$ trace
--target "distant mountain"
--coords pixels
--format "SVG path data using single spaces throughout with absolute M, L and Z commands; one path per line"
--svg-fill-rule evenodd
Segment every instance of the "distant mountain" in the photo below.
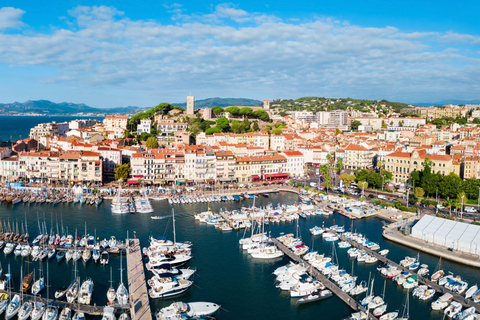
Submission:
M 468 101 L 462 100 L 441 100 L 443 101 L 424 103 L 412 103 L 413 105 L 420 106 L 442 106 L 448 104 L 460 105 L 471 104 L 480 104 L 480 100 L 472 100 Z
M 217 106 L 224 108 L 230 106 L 256 106 L 263 102 L 258 100 L 243 98 L 221 98 L 215 97 L 217 98 L 210 98 L 202 100 L 195 100 L 195 109 L 210 108 Z M 179 107 L 186 108 L 186 103 L 176 103 L 172 104 Z
M 137 113 L 142 108 L 134 107 L 123 107 L 104 109 L 90 107 L 84 104 L 66 103 L 68 102 L 57 103 L 46 100 L 36 100 L 38 101 L 33 101 L 6 103 L 0 103 L 0 114 L 8 115 L 34 113 L 34 114 L 51 115 L 60 115 L 84 113 L 89 113 L 102 114 L 109 113 L 118 114 L 116 113 L 125 114 Z

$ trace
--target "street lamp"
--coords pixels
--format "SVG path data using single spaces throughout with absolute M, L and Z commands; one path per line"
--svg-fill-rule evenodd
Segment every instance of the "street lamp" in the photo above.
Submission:
M 384 179 L 384 175 L 382 175 L 382 192 L 384 189 L 384 182 L 385 184 Z

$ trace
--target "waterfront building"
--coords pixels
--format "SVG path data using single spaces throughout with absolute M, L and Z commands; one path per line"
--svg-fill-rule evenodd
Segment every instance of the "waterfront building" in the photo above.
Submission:
M 448 155 L 441 155 L 427 154 L 427 150 L 415 150 L 412 152 L 406 152 L 396 151 L 386 156 L 385 169 L 393 174 L 392 182 L 399 183 L 404 183 L 408 182 L 412 172 L 424 170 L 423 169 L 424 160 L 428 157 L 433 163 L 432 172 L 434 173 L 438 172 L 443 175 L 449 175 L 452 171 L 452 157 Z
M 34 127 L 30 129 L 29 137 L 38 141 L 39 141 L 41 137 L 43 137 L 55 135 L 60 135 L 64 136 L 66 132 L 68 132 L 69 128 L 67 122 L 63 123 L 57 123 L 54 121 L 50 123 L 41 123 Z

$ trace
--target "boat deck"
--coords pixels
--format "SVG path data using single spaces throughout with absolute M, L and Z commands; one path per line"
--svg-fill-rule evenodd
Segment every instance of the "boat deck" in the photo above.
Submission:
M 294 261 L 303 263 L 306 267 L 311 276 L 322 282 L 328 290 L 329 290 L 339 298 L 353 310 L 357 312 L 361 310 L 362 308 L 361 304 L 357 302 L 357 300 L 341 290 L 337 285 L 332 282 L 318 271 L 318 270 L 312 267 L 309 263 L 305 261 L 299 256 L 293 253 L 293 252 L 277 239 L 273 238 L 272 240 L 282 252 L 284 252 L 290 259 Z M 373 320 L 378 319 L 372 315 L 373 314 L 368 313 L 368 319 Z M 364 312 L 368 312 L 365 309 Z
M 132 320 L 152 320 L 152 316 L 150 308 L 143 263 L 140 243 L 138 239 L 127 239 L 126 243 L 128 243 L 127 256 L 127 265 L 128 283 L 131 306 L 131 316 Z

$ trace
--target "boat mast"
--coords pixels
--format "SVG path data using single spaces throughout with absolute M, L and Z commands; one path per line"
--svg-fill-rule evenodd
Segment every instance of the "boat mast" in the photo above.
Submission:
M 172 208 L 173 225 L 173 229 L 174 241 L 174 247 L 176 247 L 176 236 L 175 223 L 174 208 Z

